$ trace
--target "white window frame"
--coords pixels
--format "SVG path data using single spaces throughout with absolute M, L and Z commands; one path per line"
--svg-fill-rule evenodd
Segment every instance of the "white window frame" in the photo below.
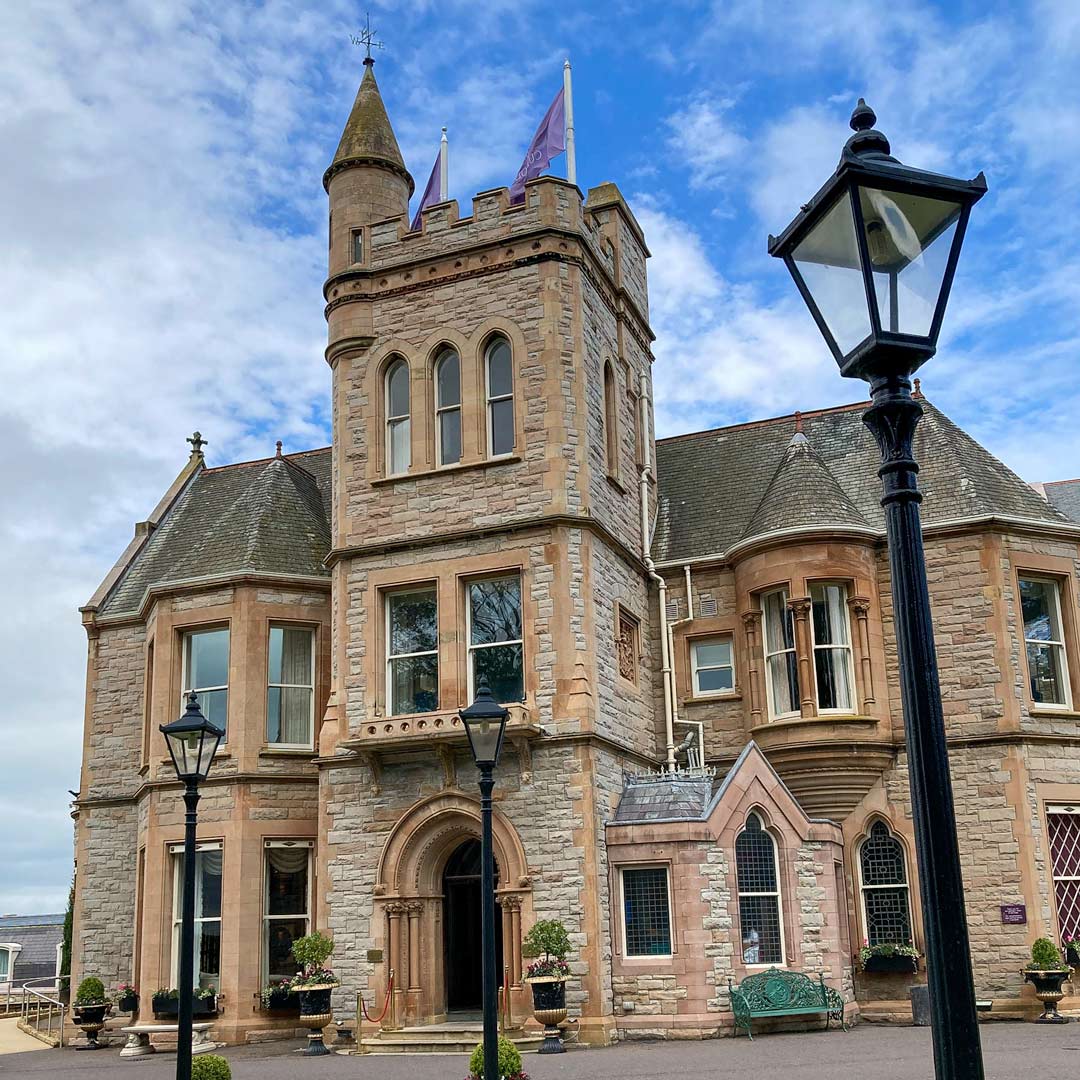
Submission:
M 201 634 L 223 632 L 228 635 L 228 643 L 226 667 L 227 675 L 231 666 L 231 626 L 212 625 L 205 627 L 189 628 L 182 631 L 181 651 L 182 665 L 182 691 L 180 705 L 181 715 L 186 708 L 186 696 L 193 692 L 201 696 L 204 692 L 225 690 L 228 696 L 229 684 L 210 686 L 192 687 L 188 685 L 190 677 L 189 666 L 190 639 Z M 229 725 L 229 695 L 226 699 L 226 713 L 225 734 L 221 740 L 222 745 L 227 742 Z
M 765 816 L 761 811 L 755 808 L 747 814 L 743 827 L 737 835 L 736 840 L 746 831 L 750 816 L 756 816 L 762 829 L 771 839 L 776 887 L 776 892 L 741 892 L 738 887 L 738 878 L 737 849 L 733 850 L 736 879 L 736 900 L 739 911 L 739 934 L 737 942 L 739 960 L 747 970 L 773 967 L 788 968 L 785 927 L 782 880 L 780 875 L 779 856 L 779 844 L 775 834 L 768 826 Z M 781 958 L 779 962 L 761 962 L 754 964 L 747 964 L 742 959 L 744 953 L 742 941 L 743 936 L 741 901 L 742 897 L 775 897 L 776 901 L 780 941 Z
M 1032 709 L 1041 710 L 1054 710 L 1069 712 L 1073 710 L 1073 698 L 1068 663 L 1068 652 L 1065 640 L 1065 622 L 1063 616 L 1061 600 L 1061 580 L 1051 575 L 1025 571 L 1019 571 L 1018 576 L 1018 602 L 1020 626 L 1024 647 L 1024 662 L 1027 673 L 1027 690 Z M 1061 636 L 1060 640 L 1027 639 L 1019 593 L 1021 583 L 1026 580 L 1052 586 L 1056 616 Z M 1035 644 L 1041 647 L 1052 646 L 1059 650 L 1064 701 L 1059 703 L 1036 702 L 1031 692 L 1031 672 L 1027 652 L 1028 644 Z
M 693 697 L 712 697 L 729 696 L 735 694 L 735 661 L 734 642 L 732 634 L 720 634 L 704 637 L 693 638 L 690 642 L 691 676 L 691 689 Z M 730 651 L 731 664 L 726 665 L 699 665 L 697 655 L 697 646 L 706 646 L 713 644 L 728 644 Z M 703 671 L 721 670 L 728 667 L 732 674 L 732 687 L 727 689 L 707 690 L 701 690 L 698 681 L 698 672 Z
M 501 335 L 494 335 L 488 342 L 484 350 L 484 370 L 486 406 L 487 448 L 488 458 L 499 459 L 513 455 L 517 442 L 516 419 L 516 408 L 514 404 L 514 364 L 513 349 L 508 338 Z M 510 393 L 492 396 L 490 385 L 490 363 L 492 350 L 500 342 L 504 342 L 510 353 Z M 494 433 L 493 404 L 509 399 L 512 404 L 512 429 L 514 440 L 509 450 L 499 454 L 495 453 L 493 447 Z
M 462 403 L 462 375 L 461 355 L 457 350 L 449 346 L 441 350 L 433 369 L 435 412 L 435 454 L 437 467 L 443 467 L 448 464 L 452 465 L 460 463 L 464 454 L 464 437 Z M 443 364 L 451 354 L 458 359 L 458 400 L 456 404 L 442 405 L 440 398 L 440 370 Z M 448 413 L 458 413 L 460 453 L 456 461 L 447 463 L 442 460 L 442 429 L 444 418 Z
M 850 592 L 848 582 L 832 579 L 810 582 L 810 591 L 811 608 L 809 616 L 811 643 L 811 666 L 814 679 L 815 701 L 818 713 L 822 715 L 850 715 L 856 712 L 858 699 L 855 682 L 853 657 L 852 628 L 848 603 Z M 819 650 L 845 652 L 850 698 L 850 704 L 845 708 L 822 708 L 820 702 L 820 692 L 817 682 L 816 654 Z M 847 645 L 827 644 L 819 645 L 816 639 L 815 621 L 813 616 L 814 588 L 826 588 L 830 586 L 837 587 L 842 591 L 842 616 L 846 630 Z
M 768 712 L 770 720 L 775 721 L 797 717 L 801 714 L 800 701 L 794 701 L 794 709 L 780 714 L 776 708 L 770 658 L 791 654 L 795 659 L 796 672 L 798 673 L 797 631 L 794 625 L 794 617 L 790 610 L 790 596 L 787 586 L 769 590 L 760 596 L 762 619 L 762 649 L 765 661 L 764 666 Z M 780 594 L 783 598 L 783 608 L 786 618 L 792 621 L 792 647 L 769 652 L 769 619 L 767 607 L 769 597 Z M 799 689 L 801 696 L 802 690 L 801 683 Z
M 185 844 L 181 843 L 171 843 L 168 847 L 171 863 L 173 907 L 170 966 L 171 987 L 179 989 L 179 960 L 182 914 L 182 895 L 183 879 L 178 870 L 182 865 Z M 205 851 L 223 851 L 223 841 L 201 841 L 196 843 L 196 854 Z M 223 939 L 223 914 L 216 917 L 195 917 L 194 923 L 217 923 L 219 927 L 219 940 Z M 222 913 L 225 906 L 224 879 L 224 862 L 223 865 Z M 221 989 L 220 982 L 222 976 L 220 971 L 218 976 L 219 982 L 218 993 Z
M 21 952 L 23 947 L 21 944 L 12 942 L 0 942 L 0 951 L 6 954 L 8 962 L 7 974 L 0 979 L 0 986 L 5 986 L 14 983 L 14 973 L 19 952 Z
M 316 638 L 315 628 L 309 626 L 284 622 L 271 621 L 267 631 L 267 698 L 265 722 L 266 726 L 265 733 L 268 746 L 285 749 L 312 749 L 314 745 L 315 711 Z M 269 692 L 273 689 L 309 689 L 310 695 L 309 741 L 303 743 L 269 742 Z M 283 629 L 306 631 L 310 638 L 310 684 L 276 683 L 271 682 L 269 676 L 269 647 L 270 635 L 274 629 Z
M 264 986 L 269 982 L 269 933 L 272 921 L 294 921 L 303 917 L 306 923 L 306 933 L 311 933 L 314 861 L 313 856 L 315 842 L 311 840 L 289 840 L 268 839 L 264 841 L 263 864 L 262 928 L 261 951 L 261 981 Z M 269 873 L 270 865 L 267 851 L 275 848 L 284 848 L 288 849 L 303 848 L 308 849 L 307 872 L 307 883 L 305 903 L 306 913 L 302 915 L 269 915 Z
M 411 416 L 412 391 L 411 382 L 411 371 L 407 359 L 396 355 L 384 372 L 383 389 L 385 420 L 385 429 L 384 434 L 385 444 L 386 476 L 398 476 L 407 474 L 412 464 L 411 448 L 412 439 Z M 390 387 L 391 377 L 400 366 L 404 368 L 406 375 L 408 410 L 401 414 L 391 414 L 391 398 Z M 393 457 L 393 435 L 396 425 L 406 424 L 408 436 L 405 441 L 406 449 L 406 459 L 401 468 L 395 469 Z
M 660 961 L 673 958 L 676 950 L 675 940 L 676 936 L 672 900 L 672 878 L 670 864 L 655 862 L 618 865 L 619 881 L 619 900 L 622 955 L 624 959 L 639 961 Z M 628 937 L 626 919 L 625 872 L 639 870 L 663 870 L 665 874 L 665 884 L 668 912 L 669 951 L 665 953 L 631 954 L 628 950 Z
M 523 700 L 526 692 L 525 685 L 526 659 L 524 645 L 525 622 L 524 617 L 525 598 L 524 591 L 524 577 L 520 570 L 512 570 L 504 572 L 497 572 L 464 579 L 465 599 L 468 698 L 471 702 L 475 697 L 475 685 L 473 655 L 476 650 L 520 644 L 522 653 L 522 690 Z M 519 583 L 519 596 L 521 607 L 521 638 L 474 645 L 471 639 L 471 586 L 486 581 L 496 581 L 508 579 L 516 577 Z
M 906 897 L 908 925 L 911 933 L 910 943 L 914 944 L 915 927 L 912 913 L 908 851 L 903 841 L 889 823 L 877 817 L 870 824 L 856 850 L 855 859 L 860 901 L 860 909 L 864 939 L 869 940 L 869 918 L 866 903 L 866 892 L 877 891 L 903 889 Z M 871 830 L 880 821 L 885 825 L 891 838 L 899 844 L 903 860 L 905 882 L 881 885 L 867 885 L 863 879 L 862 857 L 863 847 L 871 839 Z M 908 944 L 902 941 L 894 944 Z
M 436 685 L 441 691 L 441 675 L 438 642 L 440 613 L 437 582 L 422 581 L 385 590 L 383 595 L 384 617 L 384 633 L 386 660 L 385 667 L 385 706 L 387 716 L 392 717 L 416 715 L 420 714 L 395 712 L 395 704 L 393 696 L 393 661 L 427 656 L 436 656 Z M 392 654 L 391 609 L 392 596 L 430 591 L 434 595 L 436 606 L 436 643 L 435 648 L 412 653 Z M 441 704 L 442 698 L 441 692 L 437 691 L 438 703 Z

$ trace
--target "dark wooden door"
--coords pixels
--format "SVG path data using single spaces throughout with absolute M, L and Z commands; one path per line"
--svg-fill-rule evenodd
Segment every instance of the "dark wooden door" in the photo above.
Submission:
M 479 840 L 464 841 L 451 857 L 444 873 L 444 920 L 447 1002 L 448 1012 L 477 1012 L 482 1009 L 483 993 L 482 983 L 481 864 Z M 496 943 L 497 972 L 502 971 L 502 936 L 497 910 Z

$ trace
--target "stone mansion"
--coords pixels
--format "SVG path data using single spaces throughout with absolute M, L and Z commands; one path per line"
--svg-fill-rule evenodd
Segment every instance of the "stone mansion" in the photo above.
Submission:
M 457 715 L 484 676 L 511 713 L 494 795 L 501 956 L 516 1020 L 531 1013 L 520 940 L 537 918 L 561 918 L 575 943 L 567 1000 L 580 1040 L 730 1034 L 727 981 L 772 964 L 823 976 L 844 995 L 850 1017 L 902 1015 L 911 978 L 861 972 L 859 945 L 922 940 L 877 451 L 856 404 L 654 441 L 646 236 L 614 183 L 587 191 L 550 175 L 530 182 L 520 205 L 503 188 L 427 208 L 414 232 L 407 209 L 413 189 L 369 64 L 324 183 L 329 196 L 328 363 L 332 373 L 333 446 L 209 468 L 196 434 L 189 460 L 82 612 L 89 643 L 83 769 L 77 801 L 73 976 L 137 983 L 146 1013 L 154 989 L 176 985 L 183 802 L 158 727 L 176 717 L 189 690 L 228 735 L 202 793 L 197 864 L 196 980 L 218 994 L 217 1038 L 235 1043 L 293 1029 L 260 1008 L 260 988 L 292 974 L 291 940 L 316 927 L 334 936 L 335 1015 L 354 1016 L 357 991 L 378 1007 L 393 969 L 394 1014 L 401 1026 L 439 1022 L 480 1008 L 477 777 Z M 1032 1013 L 1036 1002 L 1019 974 L 1034 938 L 1080 935 L 1080 527 L 925 401 L 918 437 L 926 542 L 978 992 L 999 1016 Z

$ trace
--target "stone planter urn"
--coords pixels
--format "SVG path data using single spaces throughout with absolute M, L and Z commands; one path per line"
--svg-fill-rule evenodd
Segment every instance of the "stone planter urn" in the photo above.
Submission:
M 1057 1003 L 1065 996 L 1061 985 L 1071 977 L 1071 968 L 1049 970 L 1027 969 L 1021 971 L 1025 981 L 1034 985 L 1036 998 L 1042 1003 L 1044 1011 L 1034 1022 L 1060 1024 L 1069 1022 L 1069 1017 L 1064 1017 L 1058 1012 Z
M 105 1026 L 105 1021 L 110 1008 L 108 1003 L 76 1006 L 74 1010 L 74 1022 L 83 1032 L 86 1037 L 86 1045 L 76 1046 L 77 1050 L 97 1050 L 105 1047 L 98 1040 L 98 1034 Z
M 565 981 L 562 977 L 548 976 L 527 979 L 531 987 L 533 999 L 534 1016 L 538 1023 L 544 1025 L 544 1043 L 536 1053 L 543 1054 L 565 1053 L 558 1024 L 566 1019 Z
M 308 1047 L 302 1052 L 306 1056 L 319 1056 L 328 1055 L 332 1052 L 325 1046 L 323 1039 L 323 1029 L 332 1021 L 331 1006 L 331 994 L 337 983 L 328 983 L 308 986 L 293 989 L 299 994 L 300 1006 L 300 1024 L 309 1028 Z

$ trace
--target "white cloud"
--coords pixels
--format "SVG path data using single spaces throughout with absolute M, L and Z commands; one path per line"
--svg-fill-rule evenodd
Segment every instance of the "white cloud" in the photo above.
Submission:
M 746 138 L 735 129 L 729 115 L 736 102 L 732 99 L 719 99 L 705 95 L 699 95 L 667 118 L 666 123 L 671 132 L 667 143 L 677 156 L 675 164 L 685 163 L 690 170 L 693 187 L 716 187 L 724 182 L 728 171 L 744 152 L 748 144 Z

